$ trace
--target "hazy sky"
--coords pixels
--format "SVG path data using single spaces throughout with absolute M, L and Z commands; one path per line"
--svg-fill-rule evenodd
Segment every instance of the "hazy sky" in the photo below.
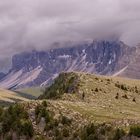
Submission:
M 119 39 L 130 45 L 140 43 L 140 0 L 0 0 L 0 60 L 22 51 L 35 48 L 40 49 L 45 49 L 49 47 L 51 43 L 59 41 L 78 41 L 92 39 Z

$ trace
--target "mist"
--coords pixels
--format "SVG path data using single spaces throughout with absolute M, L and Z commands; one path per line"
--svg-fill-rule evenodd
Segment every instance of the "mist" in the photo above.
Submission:
M 20 52 L 35 49 L 40 50 L 44 50 L 53 47 L 53 42 L 64 42 L 69 41 L 78 42 L 87 40 L 104 39 L 115 39 L 123 41 L 127 44 L 131 46 L 135 45 L 140 43 L 140 27 L 139 29 L 140 21 L 140 0 L 127 1 L 129 0 L 66 0 L 9 0 L 1 0 L 0 3 L 0 60 L 5 62 L 9 58 L 13 55 Z M 8 60 L 6 64 L 10 64 Z M 0 65 L 0 67 L 4 67 Z

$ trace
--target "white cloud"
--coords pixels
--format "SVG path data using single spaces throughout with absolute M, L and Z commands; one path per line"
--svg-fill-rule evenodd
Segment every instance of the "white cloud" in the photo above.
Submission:
M 0 3 L 0 57 L 2 58 L 7 55 L 12 55 L 18 52 L 24 51 L 24 50 L 36 48 L 37 49 L 47 49 L 51 43 L 58 41 L 77 41 L 89 39 L 105 39 L 116 38 L 122 40 L 126 43 L 131 44 L 136 44 L 140 42 L 140 37 L 139 39 L 140 31 L 139 27 L 140 23 L 140 0 L 9 0 L 1 0 Z

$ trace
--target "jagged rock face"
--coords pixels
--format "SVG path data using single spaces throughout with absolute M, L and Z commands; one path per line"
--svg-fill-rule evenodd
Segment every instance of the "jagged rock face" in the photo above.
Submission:
M 118 75 L 120 76 L 136 79 L 140 79 L 140 48 L 138 45 L 135 55 L 132 56 L 134 57 L 132 57 L 130 62 L 129 65 L 126 66 L 125 70 L 121 73 Z
M 5 74 L 1 72 L 0 73 L 0 80 L 5 77 L 6 74 Z
M 5 78 L 0 82 L 0 86 L 6 88 L 14 88 L 25 87 L 36 86 L 45 85 L 49 83 L 61 72 L 64 71 L 80 71 L 99 74 L 108 75 L 112 75 L 114 74 L 128 65 L 131 59 L 131 56 L 135 53 L 136 49 L 127 46 L 121 42 L 120 42 L 98 41 L 100 42 L 94 41 L 96 42 L 89 43 L 85 43 L 65 48 L 52 49 L 47 51 L 38 51 L 26 52 L 13 56 L 12 61 L 12 67 L 11 69 Z

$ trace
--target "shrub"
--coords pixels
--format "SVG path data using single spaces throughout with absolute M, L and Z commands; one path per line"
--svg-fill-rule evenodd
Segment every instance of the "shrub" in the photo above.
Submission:
M 35 111 L 35 115 L 37 118 L 39 114 L 41 109 L 43 108 L 39 105 L 37 106 L 36 106 Z
M 10 116 L 13 121 L 17 120 L 17 118 L 23 118 L 28 119 L 29 116 L 28 115 L 27 111 L 25 110 L 23 105 L 19 104 L 14 104 L 16 105 L 11 105 L 8 109 L 6 113 L 7 113 L 7 116 L 9 114 L 10 115 L 9 118 Z
M 0 109 L 0 123 L 2 121 L 2 117 L 4 112 L 4 110 L 1 106 Z
M 12 140 L 12 136 L 13 135 L 9 134 L 5 136 L 5 140 Z
M 95 92 L 98 92 L 98 88 L 97 89 L 96 87 Z
M 64 128 L 63 131 L 63 136 L 65 137 L 69 137 L 69 130 L 66 128 Z
M 117 93 L 115 97 L 117 100 L 119 98 L 119 94 Z
M 112 80 L 109 79 L 105 79 L 110 82 Z
M 135 96 L 132 101 L 135 102 L 136 102 Z
M 12 123 L 8 118 L 4 118 L 6 119 L 2 122 L 2 131 L 4 134 L 8 132 L 9 132 L 11 127 L 10 127 Z
M 55 135 L 56 137 L 60 135 L 60 133 L 59 129 L 56 128 L 54 131 L 55 131 Z
M 47 110 L 46 109 L 43 105 L 38 105 L 37 107 L 36 105 L 35 112 L 36 119 L 40 119 L 38 120 L 39 122 L 41 117 L 45 118 L 46 123 L 50 122 L 51 118 L 49 111 Z M 45 102 L 45 104 L 46 104 L 46 103 Z
M 138 93 L 139 92 L 137 86 L 135 86 L 135 92 Z
M 116 85 L 115 86 L 119 88 L 122 86 L 119 84 L 119 82 L 118 82 L 114 84 Z
M 3 109 L 4 108 L 0 107 L 0 118 L 3 113 Z
M 55 126 L 54 122 L 52 121 L 50 121 L 50 122 L 46 124 L 45 129 L 47 131 L 52 130 Z
M 121 84 L 120 85 L 118 81 L 116 84 L 115 82 L 115 86 L 123 90 L 127 91 L 128 89 L 129 88 L 125 86 L 127 85 Z
M 128 99 L 128 96 L 126 94 L 122 96 L 123 98 Z
M 40 135 L 39 135 L 35 137 L 35 140 L 45 140 L 44 136 Z
M 129 134 L 132 135 L 139 137 L 140 137 L 140 126 L 131 126 L 130 129 Z
M 5 134 L 11 130 L 12 130 L 22 135 L 28 136 L 32 137 L 33 135 L 33 130 L 32 123 L 30 122 L 28 114 L 23 105 L 19 104 L 15 104 L 15 105 L 10 106 L 8 109 L 4 110 L 3 114 L 1 118 L 2 126 L 2 133 Z
M 82 96 L 83 101 L 85 97 L 85 93 L 83 91 Z
M 97 128 L 96 127 L 92 122 L 91 124 L 89 124 L 82 129 L 81 134 L 81 140 L 90 140 L 88 139 L 93 138 L 93 135 L 95 138 Z
M 64 124 L 69 125 L 71 124 L 72 120 L 65 116 L 62 116 L 62 121 L 61 122 L 64 126 Z
M 22 119 L 21 121 L 20 119 L 20 123 L 18 127 L 19 127 L 19 132 L 22 136 L 23 135 L 27 136 L 32 137 L 34 133 L 33 127 L 31 121 Z
M 45 140 L 44 136 L 38 135 L 40 136 L 36 136 L 35 140 Z
M 86 128 L 84 128 L 81 132 L 80 138 L 82 139 L 80 140 L 87 140 L 88 134 L 87 136 Z
M 88 137 L 90 134 L 94 134 L 96 130 L 96 128 L 94 124 L 92 122 L 89 126 L 87 126 L 86 130 Z
M 63 136 L 61 135 L 60 135 L 56 137 L 55 140 L 63 140 Z
M 115 130 L 115 134 L 114 135 L 113 140 L 120 140 L 125 134 L 124 130 L 123 129 L 119 129 L 119 128 Z
M 95 80 L 99 80 L 99 78 L 97 77 L 95 77 Z
M 113 129 L 111 125 L 105 125 L 105 130 L 108 132 L 112 131 L 112 129 Z
M 56 128 L 59 124 L 59 121 L 56 119 L 54 119 L 54 125 Z
M 123 90 L 127 90 L 127 87 L 126 86 L 122 84 L 120 88 Z
M 47 107 L 47 101 L 45 100 L 43 100 L 42 105 L 45 107 Z
M 95 140 L 99 139 L 94 137 L 96 136 L 92 134 L 90 134 L 87 139 L 88 140 L 94 140 L 97 139 Z
M 77 138 L 79 134 L 76 130 L 73 134 L 73 139 Z
M 106 131 L 105 129 L 107 129 L 103 127 L 101 128 L 100 129 L 100 133 L 103 135 L 105 135 Z

